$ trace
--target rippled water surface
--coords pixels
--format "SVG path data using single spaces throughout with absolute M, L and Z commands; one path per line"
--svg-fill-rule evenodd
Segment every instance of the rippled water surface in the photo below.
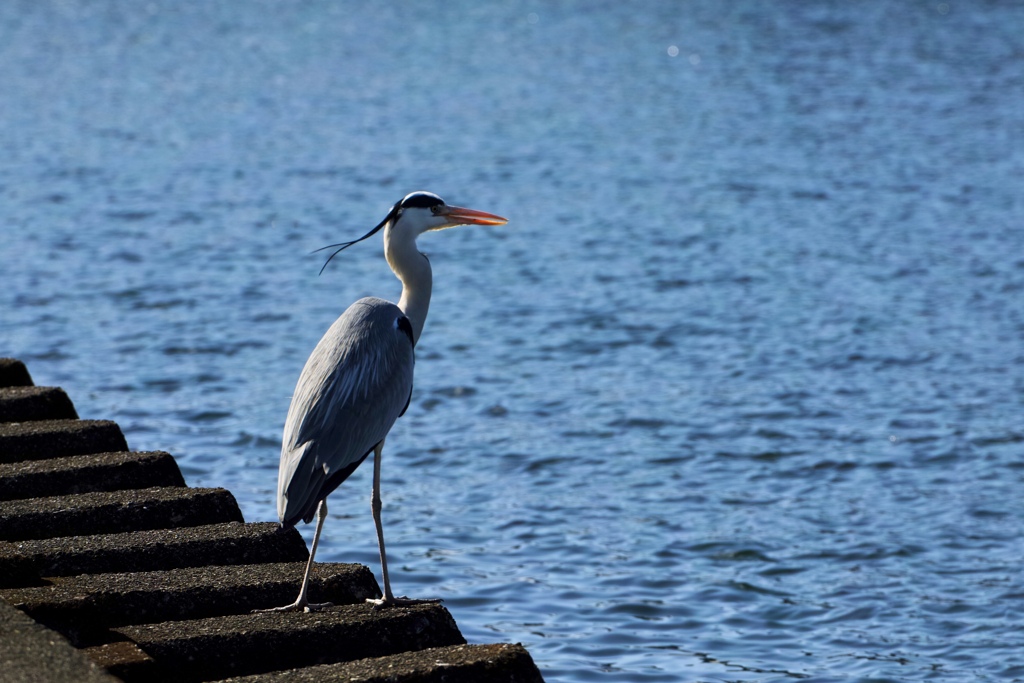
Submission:
M 336 316 L 356 297 L 400 293 L 376 240 L 343 253 L 319 276 L 318 247 L 362 235 L 403 193 L 420 188 L 512 219 L 507 227 L 457 229 L 421 239 L 434 264 L 435 298 L 420 347 L 412 406 L 390 435 L 384 461 L 385 522 L 397 591 L 443 598 L 471 642 L 523 641 L 550 681 L 1024 680 L 1024 349 L 1024 6 L 1017 2 L 866 2 L 436 3 L 11 1 L 0 4 L 0 354 L 26 359 L 37 383 L 65 386 L 83 417 L 118 420 L 133 448 L 171 450 L 191 485 L 228 487 L 250 521 L 273 519 L 280 432 L 294 383 L 308 353 Z M 319 560 L 363 562 L 378 570 L 366 467 L 334 494 Z

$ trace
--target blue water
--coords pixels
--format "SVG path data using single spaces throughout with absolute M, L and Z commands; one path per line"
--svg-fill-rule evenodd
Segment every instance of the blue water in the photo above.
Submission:
M 280 431 L 298 372 L 321 334 L 353 299 L 400 293 L 376 239 L 343 253 L 317 278 L 324 256 L 310 250 L 361 235 L 405 192 L 427 188 L 456 203 L 508 216 L 509 226 L 462 228 L 422 238 L 435 270 L 435 297 L 419 348 L 413 404 L 391 433 L 384 459 L 385 526 L 397 592 L 444 599 L 470 642 L 521 641 L 550 681 L 1024 681 L 1024 5 L 1018 2 L 614 2 L 396 3 L 11 0 L 0 6 L 0 353 L 25 359 L 38 384 L 64 385 L 83 417 L 115 419 L 134 448 L 174 452 L 190 485 L 230 488 L 250 521 L 273 520 Z M 334 493 L 319 559 L 377 564 L 366 467 Z

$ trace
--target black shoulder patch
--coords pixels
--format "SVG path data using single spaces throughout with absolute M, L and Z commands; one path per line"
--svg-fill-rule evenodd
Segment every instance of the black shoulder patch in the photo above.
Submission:
M 407 316 L 401 314 L 396 321 L 396 325 L 399 330 L 405 333 L 412 345 L 415 346 L 415 343 L 411 323 Z
M 399 204 L 400 208 L 430 208 L 435 206 L 444 205 L 444 201 L 438 196 L 432 193 L 426 192 L 414 192 L 403 198 Z

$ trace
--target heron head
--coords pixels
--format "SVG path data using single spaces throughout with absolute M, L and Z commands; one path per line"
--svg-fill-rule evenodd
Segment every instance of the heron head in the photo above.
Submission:
M 468 208 L 448 205 L 442 198 L 435 194 L 423 191 L 417 191 L 407 195 L 391 209 L 386 230 L 393 233 L 405 233 L 408 238 L 414 238 L 425 232 L 450 228 L 460 225 L 504 225 L 508 220 L 496 215 Z
M 366 239 L 384 228 L 385 232 L 385 240 L 402 239 L 413 241 L 420 235 L 429 231 L 446 229 L 460 225 L 502 225 L 508 222 L 505 218 L 492 214 L 462 207 L 448 205 L 439 195 L 424 191 L 416 191 L 407 195 L 394 205 L 382 221 L 365 235 L 353 241 L 328 246 L 322 249 L 339 247 L 326 261 L 320 273 L 335 255 L 350 246 Z

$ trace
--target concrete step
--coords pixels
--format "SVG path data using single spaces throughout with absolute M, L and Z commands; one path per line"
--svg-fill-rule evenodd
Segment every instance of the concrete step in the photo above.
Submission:
M 52 585 L 0 590 L 0 598 L 14 605 L 39 622 L 61 633 L 78 647 L 104 643 L 110 627 L 174 620 L 196 619 L 244 613 L 291 603 L 297 597 L 306 562 L 268 564 L 194 567 L 163 571 L 84 575 L 51 579 Z M 309 585 L 310 601 L 355 604 L 381 595 L 378 585 L 369 568 L 356 564 L 316 563 Z
M 139 681 L 201 681 L 306 666 L 390 655 L 399 652 L 466 643 L 449 612 L 438 604 L 376 610 L 368 605 L 344 605 L 313 613 L 260 613 L 122 627 L 112 630 L 136 645 L 149 659 L 142 661 L 132 649 L 122 647 L 122 652 L 134 655 L 123 663 L 111 661 L 111 648 L 100 650 L 110 671 L 128 683 Z
M 0 501 L 31 498 L 40 498 L 97 491 L 109 491 L 158 487 L 184 487 L 185 483 L 175 460 L 170 454 L 160 451 L 146 452 L 123 451 L 119 452 L 91 454 L 13 463 L 0 463 Z
M 178 487 L 157 487 L 155 488 L 94 492 L 53 497 L 5 501 L 0 502 L 0 540 L 12 541 L 114 533 L 128 529 L 139 530 L 194 526 L 227 522 L 243 522 L 242 514 L 233 496 L 227 490 Z
M 128 450 L 124 436 L 115 422 L 103 420 L 37 420 L 24 422 L 0 423 L 0 463 L 8 463 L 85 454 Z
M 23 386 L 30 386 L 34 384 L 26 367 L 21 360 L 10 358 L 0 358 L 0 387 Z
M 78 416 L 70 399 L 62 389 L 54 387 L 21 386 L 15 387 L 0 388 L 0 422 L 17 422 L 48 419 L 77 419 Z
M 275 523 L 231 523 L 99 535 L 26 540 L 11 542 L 0 541 L 0 588 L 9 588 L 45 585 L 45 577 L 70 576 L 79 574 L 140 572 L 217 564 L 226 565 L 278 562 L 306 562 L 309 553 L 300 534 L 294 528 L 284 531 Z
M 458 645 L 407 652 L 381 657 L 226 679 L 219 683 L 323 683 L 341 681 L 357 681 L 367 683 L 544 683 L 541 675 L 526 649 L 521 644 L 489 644 L 485 645 Z
M 51 683 L 65 682 L 86 683 L 119 683 L 114 677 L 88 658 L 87 654 L 75 649 L 65 638 L 37 623 L 20 611 L 0 600 L 0 679 L 6 683 Z

